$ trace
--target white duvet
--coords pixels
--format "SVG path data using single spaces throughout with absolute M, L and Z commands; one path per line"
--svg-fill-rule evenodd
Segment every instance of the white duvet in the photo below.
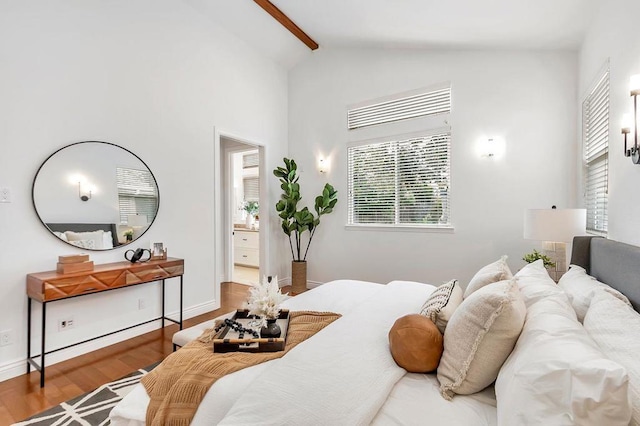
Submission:
M 193 420 L 194 425 L 224 424 L 229 425 L 253 424 L 294 425 L 421 424 L 446 425 L 495 425 L 495 398 L 491 389 L 473 396 L 457 396 L 452 402 L 446 401 L 439 395 L 437 380 L 434 375 L 408 374 L 395 364 L 388 349 L 388 331 L 397 317 L 418 311 L 434 287 L 424 284 L 397 281 L 384 285 L 347 280 L 328 283 L 285 302 L 285 307 L 294 310 L 312 310 L 338 312 L 342 317 L 280 359 L 242 370 L 218 380 L 208 391 Z M 110 413 L 113 426 L 143 425 L 149 398 L 140 384 Z

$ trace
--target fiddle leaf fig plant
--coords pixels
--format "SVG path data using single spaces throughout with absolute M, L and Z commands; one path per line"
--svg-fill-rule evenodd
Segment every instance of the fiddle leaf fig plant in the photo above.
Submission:
M 277 167 L 273 172 L 275 176 L 279 178 L 283 193 L 276 205 L 276 210 L 281 220 L 281 225 L 284 233 L 288 236 L 293 259 L 298 262 L 305 261 L 312 240 L 320 221 L 321 216 L 331 213 L 338 201 L 337 192 L 329 183 L 325 184 L 321 195 L 316 197 L 314 206 L 315 214 L 306 207 L 298 210 L 298 203 L 301 199 L 300 187 L 297 174 L 297 165 L 293 159 L 284 158 L 285 167 Z M 303 244 L 301 238 L 304 231 L 310 231 L 303 257 L 302 252 Z

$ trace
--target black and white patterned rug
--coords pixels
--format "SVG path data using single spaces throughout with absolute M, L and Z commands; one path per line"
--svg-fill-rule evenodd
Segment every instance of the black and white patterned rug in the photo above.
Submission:
M 155 367 L 158 363 L 136 371 L 120 379 L 101 386 L 93 391 L 64 402 L 52 408 L 42 412 L 12 426 L 34 425 L 39 426 L 104 426 L 109 425 L 109 413 L 118 402 L 127 395 L 146 373 Z

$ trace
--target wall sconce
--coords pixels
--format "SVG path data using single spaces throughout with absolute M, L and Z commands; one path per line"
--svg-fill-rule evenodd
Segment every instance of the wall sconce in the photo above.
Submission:
M 630 82 L 630 95 L 633 99 L 634 108 L 633 109 L 633 118 L 628 114 L 623 115 L 623 123 L 621 132 L 624 136 L 624 156 L 631 157 L 633 164 L 640 164 L 640 154 L 638 144 L 637 100 L 637 97 L 640 93 L 640 74 L 631 77 Z M 627 146 L 627 136 L 631 131 L 631 126 L 633 123 L 634 135 L 634 143 L 629 149 Z
M 496 144 L 493 138 L 489 138 L 484 141 L 484 143 L 482 149 L 482 156 L 487 158 L 494 157 L 495 155 Z
M 320 157 L 318 160 L 318 171 L 323 174 L 328 172 L 330 164 L 329 160 L 325 158 Z
M 83 201 L 88 201 L 92 196 L 92 192 L 90 187 L 89 187 L 83 191 L 82 186 L 82 182 L 78 181 L 78 186 L 79 198 Z
M 85 202 L 92 198 L 92 194 L 95 193 L 95 186 L 90 183 L 86 178 L 86 177 L 80 174 L 73 174 L 68 177 L 68 182 L 73 185 L 77 184 L 78 188 L 78 195 L 81 200 Z
M 505 149 L 505 144 L 503 138 L 489 137 L 481 137 L 477 143 L 476 148 L 476 152 L 480 157 L 485 158 L 489 158 L 496 159 L 501 158 L 504 153 Z

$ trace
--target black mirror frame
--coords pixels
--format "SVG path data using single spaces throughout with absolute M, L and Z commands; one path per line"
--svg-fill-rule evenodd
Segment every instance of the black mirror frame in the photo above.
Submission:
M 32 185 L 32 202 L 34 210 L 39 220 L 52 237 L 53 237 L 57 240 L 82 251 L 88 250 L 98 252 L 103 252 L 120 248 L 128 247 L 133 242 L 141 238 L 152 226 L 156 219 L 160 209 L 160 189 L 156 178 L 149 166 L 137 155 L 128 149 L 114 143 L 101 141 L 81 141 L 66 145 L 58 149 L 48 156 L 41 164 L 35 174 Z M 35 195 L 35 187 L 38 176 L 41 170 L 48 161 L 59 152 L 67 148 L 86 143 L 99 143 L 112 146 L 123 150 L 134 156 L 136 158 L 145 166 L 151 175 L 156 185 L 157 191 L 157 206 L 156 213 L 144 232 L 135 239 L 124 244 L 106 249 L 94 249 L 82 248 L 72 244 L 57 237 L 53 232 L 46 224 L 40 215 L 36 206 Z M 113 237 L 117 239 L 117 235 Z

